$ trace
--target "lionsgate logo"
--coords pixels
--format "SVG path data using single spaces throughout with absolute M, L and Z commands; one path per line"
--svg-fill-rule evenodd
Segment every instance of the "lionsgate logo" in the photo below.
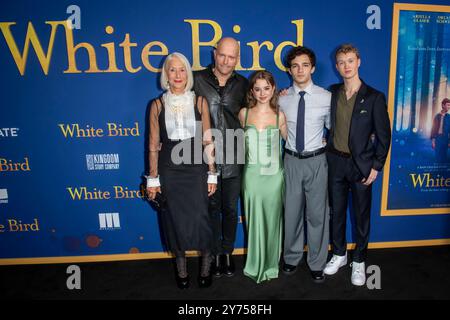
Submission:
M 0 138 L 17 137 L 18 135 L 19 128 L 0 128 Z
M 87 154 L 86 156 L 87 170 L 118 170 L 120 166 L 120 163 L 119 154 L 115 153 L 116 154 Z
M 4 204 L 8 203 L 8 194 L 7 189 L 0 189 L 0 204 Z
M 119 214 L 120 213 L 99 213 L 99 222 L 100 230 L 112 230 L 121 229 Z

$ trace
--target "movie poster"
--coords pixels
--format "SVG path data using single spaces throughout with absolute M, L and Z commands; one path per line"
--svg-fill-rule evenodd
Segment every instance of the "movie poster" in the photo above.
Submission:
M 394 4 L 389 95 L 389 110 L 392 128 L 392 148 L 385 167 L 383 186 L 382 215 L 405 215 L 450 213 L 450 165 L 449 144 L 450 122 L 450 6 L 415 5 L 409 4 Z

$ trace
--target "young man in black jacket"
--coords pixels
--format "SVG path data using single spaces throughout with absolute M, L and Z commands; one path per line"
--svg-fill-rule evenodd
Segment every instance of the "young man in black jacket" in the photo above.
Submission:
M 354 46 L 346 44 L 339 47 L 336 53 L 336 67 L 344 82 L 331 87 L 332 96 L 331 101 L 331 129 L 327 149 L 327 156 L 329 167 L 329 191 L 331 203 L 331 218 L 333 257 L 327 264 L 324 273 L 330 275 L 336 273 L 338 269 L 347 263 L 346 221 L 348 197 L 351 189 L 356 228 L 356 247 L 353 253 L 352 273 L 351 280 L 352 284 L 359 286 L 365 285 L 365 263 L 369 238 L 372 185 L 385 163 L 390 146 L 391 134 L 390 123 L 384 94 L 365 84 L 359 77 L 358 69 L 361 63 L 358 50 Z

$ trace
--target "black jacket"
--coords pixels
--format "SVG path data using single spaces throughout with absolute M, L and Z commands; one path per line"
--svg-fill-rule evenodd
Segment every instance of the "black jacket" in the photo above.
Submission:
M 226 129 L 242 129 L 238 117 L 239 112 L 246 104 L 246 96 L 248 88 L 248 80 L 244 77 L 234 72 L 228 80 L 221 95 L 219 83 L 212 70 L 212 65 L 203 70 L 194 72 L 194 90 L 196 95 L 205 97 L 208 102 L 211 119 L 211 127 L 221 131 L 223 139 L 223 148 L 216 144 L 216 152 L 217 166 L 221 172 L 222 178 L 238 177 L 241 174 L 242 166 L 244 160 L 243 153 L 243 143 L 241 139 L 234 139 L 234 157 L 230 161 L 226 161 L 229 150 L 225 151 L 226 141 Z M 223 159 L 222 164 L 220 159 Z
M 361 173 L 364 177 L 368 177 L 372 168 L 378 171 L 382 169 L 385 163 L 389 149 L 391 140 L 391 131 L 386 102 L 384 94 L 369 86 L 363 82 L 357 94 L 350 124 L 349 139 L 349 148 L 353 159 Z M 343 84 L 342 83 L 331 86 L 330 91 L 332 92 L 331 105 L 331 128 L 328 146 L 333 147 L 334 130 L 336 121 L 336 113 L 339 91 Z M 375 142 L 371 138 L 371 134 L 375 134 Z
M 433 121 L 430 139 L 435 139 L 439 134 L 439 129 L 442 116 L 442 114 L 438 112 L 433 119 Z M 447 135 L 447 138 L 450 132 L 450 115 L 445 113 L 444 117 L 443 130 L 443 135 Z

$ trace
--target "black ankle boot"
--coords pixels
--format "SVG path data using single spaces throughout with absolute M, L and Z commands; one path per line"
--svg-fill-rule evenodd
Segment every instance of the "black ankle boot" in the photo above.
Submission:
M 211 273 L 206 276 L 202 276 L 200 275 L 198 279 L 198 283 L 200 288 L 206 288 L 211 286 L 212 282 L 212 278 Z
M 216 278 L 218 278 L 222 277 L 223 273 L 223 271 L 222 256 L 218 254 L 214 256 L 213 259 L 211 266 L 211 271 L 212 275 Z
M 178 288 L 182 289 L 186 289 L 190 287 L 189 286 L 190 280 L 188 275 L 185 277 L 180 277 L 177 272 L 176 277 L 176 281 Z
M 234 276 L 235 271 L 235 267 L 232 255 L 230 254 L 225 254 L 224 257 L 224 263 L 223 274 L 225 274 L 225 276 L 230 277 Z

